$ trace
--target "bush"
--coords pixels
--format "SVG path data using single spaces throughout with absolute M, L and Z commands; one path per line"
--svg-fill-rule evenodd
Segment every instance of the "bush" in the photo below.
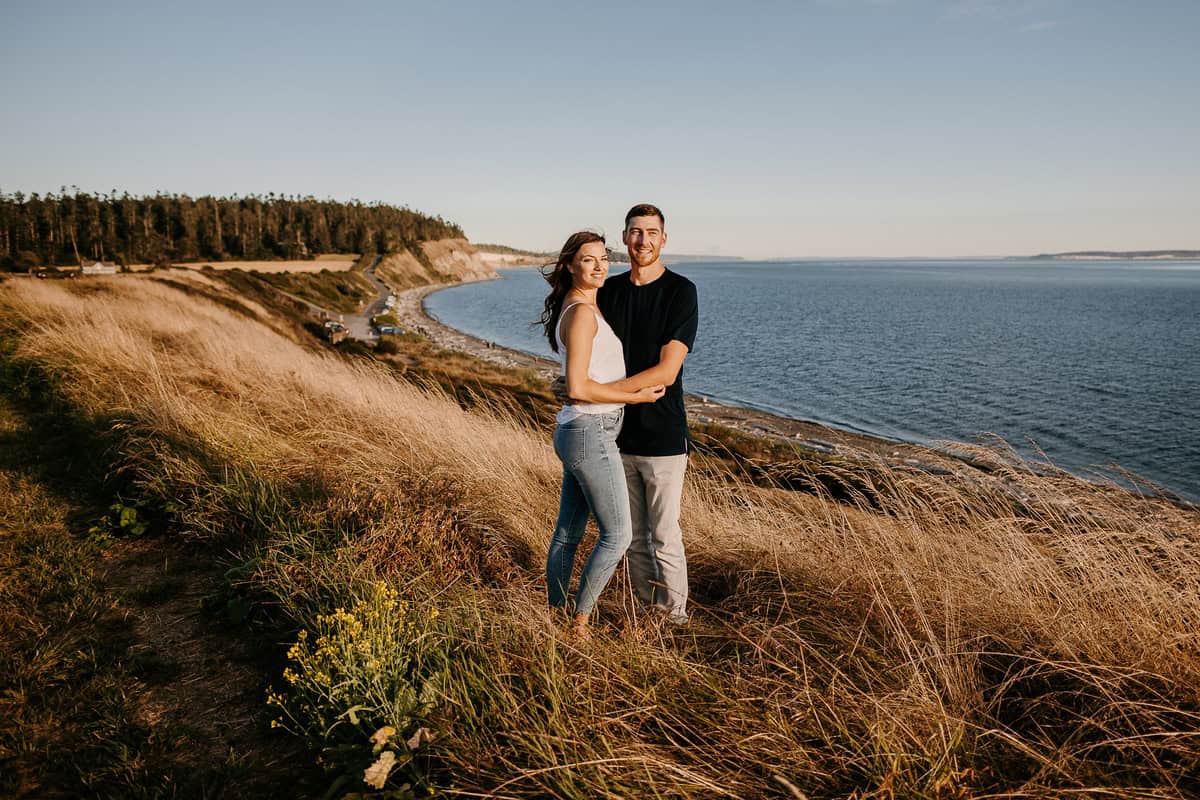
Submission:
M 289 687 L 285 694 L 269 690 L 267 702 L 279 711 L 272 724 L 304 737 L 333 772 L 340 773 L 339 784 L 346 788 L 364 780 L 381 789 L 390 778 L 396 784 L 405 776 L 410 786 L 421 778 L 410 766 L 413 752 L 422 741 L 420 721 L 433 707 L 438 696 L 446 657 L 435 649 L 429 627 L 439 619 L 436 607 L 422 608 L 400 598 L 397 590 L 380 581 L 370 585 L 349 611 L 338 607 L 332 614 L 316 616 L 314 635 L 302 629 L 288 653 L 289 665 L 282 674 Z M 396 733 L 413 732 L 407 741 Z
M 35 252 L 27 250 L 23 250 L 18 252 L 13 262 L 13 271 L 26 272 L 30 272 L 41 266 L 45 263 L 39 254 Z

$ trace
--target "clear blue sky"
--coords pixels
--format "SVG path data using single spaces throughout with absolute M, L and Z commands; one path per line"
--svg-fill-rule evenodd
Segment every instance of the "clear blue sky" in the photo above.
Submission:
M 0 191 L 46 192 L 75 184 L 85 190 L 202 194 L 291 193 L 407 205 L 460 223 L 472 239 L 549 250 L 581 226 L 618 234 L 624 211 L 634 202 L 656 202 L 668 213 L 669 251 L 751 256 L 986 255 L 1081 249 L 1200 248 L 1200 2 L 1190 0 L 794 0 L 787 2 L 522 2 L 240 3 L 0 2 Z

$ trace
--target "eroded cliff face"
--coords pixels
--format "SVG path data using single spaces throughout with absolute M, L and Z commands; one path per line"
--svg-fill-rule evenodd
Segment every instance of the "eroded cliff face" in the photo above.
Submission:
M 432 262 L 439 273 L 461 280 L 497 278 L 497 274 L 466 239 L 449 239 L 420 243 L 427 258 Z
M 429 284 L 494 278 L 499 277 L 494 269 L 466 239 L 446 239 L 420 243 L 421 253 L 428 265 L 407 249 L 388 254 L 380 262 L 376 268 L 376 275 L 393 289 L 398 290 Z

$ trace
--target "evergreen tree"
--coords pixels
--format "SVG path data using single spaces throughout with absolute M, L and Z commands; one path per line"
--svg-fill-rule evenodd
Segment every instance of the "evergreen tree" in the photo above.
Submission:
M 207 259 L 220 260 L 231 256 L 244 259 L 309 258 L 328 252 L 385 253 L 424 240 L 464 237 L 461 228 L 438 217 L 380 203 L 344 202 L 278 195 L 217 197 L 157 194 L 140 198 L 112 191 L 104 195 L 87 194 L 75 187 L 61 187 L 58 194 L 0 194 L 0 268 L 13 270 L 53 265 L 76 265 L 85 259 L 154 264 Z

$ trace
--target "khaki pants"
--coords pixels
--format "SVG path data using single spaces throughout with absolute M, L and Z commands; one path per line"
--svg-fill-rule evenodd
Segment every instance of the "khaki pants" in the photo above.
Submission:
M 665 609 L 674 623 L 687 622 L 687 601 L 688 597 L 687 566 L 679 520 L 684 479 L 688 458 L 686 454 L 656 457 L 621 454 L 628 488 L 633 534 L 627 553 L 630 580 L 640 600 L 644 603 Z

